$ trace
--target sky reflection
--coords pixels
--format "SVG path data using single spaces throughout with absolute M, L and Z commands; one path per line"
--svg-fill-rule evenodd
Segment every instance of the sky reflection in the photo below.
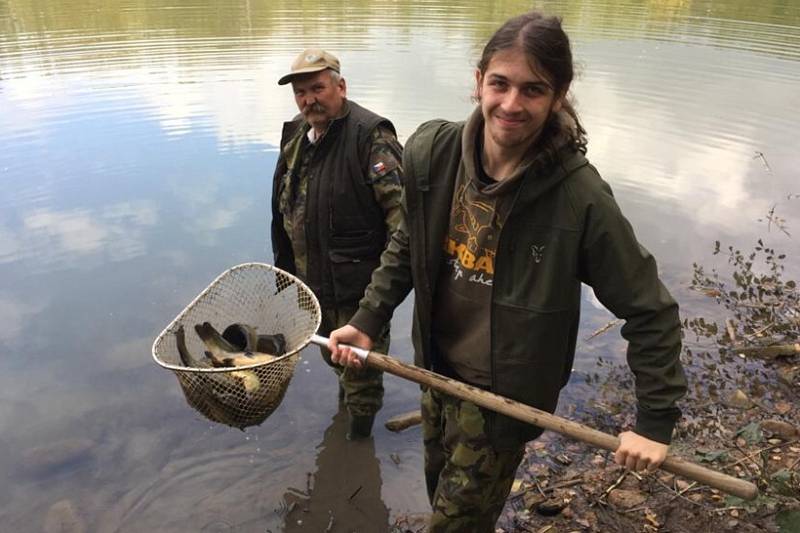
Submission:
M 276 84 L 298 51 L 309 45 L 324 46 L 339 54 L 351 98 L 393 120 L 403 141 L 424 121 L 438 117 L 460 120 L 469 115 L 478 49 L 499 22 L 530 5 L 520 0 L 481 2 L 326 1 L 300 6 L 287 0 L 180 4 L 164 0 L 141 4 L 126 0 L 41 2 L 0 0 L 0 350 L 0 468 L 10 480 L 0 486 L 0 524 L 16 532 L 38 531 L 72 508 L 90 531 L 194 531 L 228 524 L 246 531 L 286 525 L 275 512 L 290 487 L 300 487 L 319 465 L 320 446 L 332 446 L 336 383 L 315 350 L 308 350 L 283 404 L 265 424 L 242 433 L 207 422 L 188 407 L 173 376 L 153 365 L 149 346 L 160 330 L 220 272 L 243 261 L 269 261 L 270 184 L 282 122 L 297 114 L 290 89 Z M 793 258 L 799 254 L 800 202 L 797 172 L 800 114 L 800 9 L 789 1 L 661 2 L 544 1 L 546 9 L 563 14 L 581 70 L 573 88 L 590 140 L 588 156 L 611 186 L 643 243 L 657 256 L 661 274 L 688 314 L 698 297 L 687 289 L 692 261 L 710 263 L 714 239 L 748 249 L 760 236 Z M 418 432 L 391 435 L 380 426 L 373 449 L 382 474 L 380 492 L 391 513 L 425 510 Z M 596 357 L 622 358 L 623 347 L 616 330 L 589 343 L 585 338 L 612 319 L 587 289 L 576 368 L 594 369 Z M 416 408 L 418 386 L 387 378 L 386 418 Z M 410 301 L 397 312 L 391 352 L 409 361 Z M 791 239 L 762 220 L 773 204 L 793 235 Z M 787 264 L 787 275 L 800 275 L 800 261 Z

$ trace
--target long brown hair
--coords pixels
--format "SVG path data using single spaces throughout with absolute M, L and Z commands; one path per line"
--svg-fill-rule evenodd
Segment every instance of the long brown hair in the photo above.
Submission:
M 546 15 L 536 11 L 531 11 L 508 20 L 497 30 L 485 46 L 477 67 L 483 77 L 493 56 L 500 51 L 513 48 L 519 48 L 526 54 L 534 71 L 538 71 L 548 79 L 557 98 L 562 96 L 562 111 L 569 116 L 572 120 L 561 120 L 558 113 L 552 113 L 535 144 L 538 148 L 546 150 L 554 157 L 558 147 L 557 139 L 565 139 L 577 149 L 585 153 L 587 143 L 586 132 L 582 126 L 568 92 L 569 88 L 574 76 L 574 69 L 569 38 L 563 30 L 560 18 Z

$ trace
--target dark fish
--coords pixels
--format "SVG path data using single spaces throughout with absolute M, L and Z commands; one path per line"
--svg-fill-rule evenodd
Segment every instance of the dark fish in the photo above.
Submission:
M 182 324 L 175 332 L 177 347 L 181 361 L 185 366 L 193 368 L 208 368 L 212 366 L 209 361 L 200 361 L 192 357 L 188 352 L 185 341 L 185 332 Z
M 245 324 L 235 323 L 228 326 L 222 333 L 222 338 L 229 342 L 235 349 L 232 351 L 242 351 L 249 352 L 258 351 L 256 347 L 258 335 L 257 328 Z
M 257 328 L 246 324 L 235 323 L 228 326 L 222 334 L 222 338 L 226 340 L 238 350 L 248 352 L 258 352 L 278 356 L 286 354 L 286 341 L 284 335 L 280 334 L 257 334 Z
M 256 351 L 269 354 L 276 356 L 280 356 L 285 354 L 287 350 L 287 344 L 284 335 L 280 334 L 268 335 L 266 334 L 258 335 L 256 345 Z
M 207 347 L 206 355 L 215 367 L 230 367 L 250 365 L 269 362 L 275 359 L 274 355 L 266 353 L 244 351 L 238 349 L 224 338 L 219 333 L 209 322 L 205 322 L 201 325 L 196 325 L 195 329 L 198 335 L 203 341 Z
M 183 364 L 188 367 L 195 368 L 204 368 L 238 366 L 229 364 L 225 361 L 218 361 L 207 352 L 205 352 L 208 360 L 198 360 L 191 356 L 186 346 L 185 339 L 185 332 L 182 325 L 175 331 L 177 346 L 180 358 Z M 224 388 L 235 388 L 237 383 L 241 385 L 248 393 L 253 392 L 259 389 L 261 385 L 257 375 L 253 372 L 244 370 L 245 371 L 235 371 L 217 374 L 213 378 L 208 377 L 217 381 Z M 223 338 L 221 340 L 225 347 L 231 346 Z

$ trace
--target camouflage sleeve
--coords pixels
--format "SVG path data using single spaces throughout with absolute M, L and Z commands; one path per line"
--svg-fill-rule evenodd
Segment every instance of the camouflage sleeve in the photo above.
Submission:
M 371 142 L 368 176 L 376 200 L 383 210 L 389 236 L 397 229 L 402 218 L 401 202 L 402 180 L 402 147 L 394 134 L 387 128 L 380 126 L 373 131 Z

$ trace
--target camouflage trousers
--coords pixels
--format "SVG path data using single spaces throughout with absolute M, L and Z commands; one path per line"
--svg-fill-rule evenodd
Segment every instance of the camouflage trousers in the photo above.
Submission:
M 430 389 L 423 389 L 421 407 L 425 457 L 425 478 L 432 511 L 428 533 L 492 533 L 512 486 L 516 470 L 522 460 L 525 447 L 524 443 L 510 450 L 497 450 L 490 442 L 487 423 L 490 412 L 468 401 L 461 400 Z
M 320 347 L 323 359 L 331 366 L 338 377 L 341 395 L 350 414 L 356 416 L 376 414 L 382 406 L 384 390 L 383 383 L 383 372 L 367 367 L 357 370 L 351 367 L 346 368 L 333 364 L 330 357 L 330 353 L 326 348 Z M 358 308 L 350 307 L 347 308 L 323 309 L 321 324 L 319 330 L 320 335 L 328 336 L 330 332 L 347 324 Z M 390 341 L 389 329 L 387 325 L 373 347 L 373 351 L 387 353 Z

